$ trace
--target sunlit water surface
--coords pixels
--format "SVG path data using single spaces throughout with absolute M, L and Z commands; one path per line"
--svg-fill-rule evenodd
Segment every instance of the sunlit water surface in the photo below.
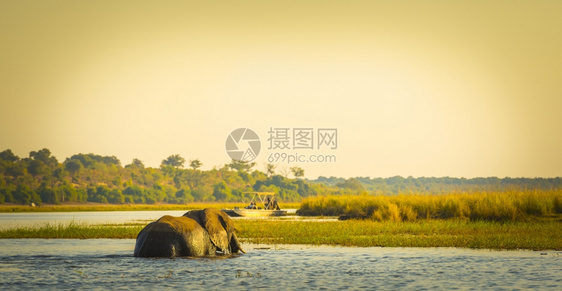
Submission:
M 542 252 L 526 251 L 496 251 L 442 248 L 362 248 L 254 245 L 244 244 L 247 254 L 217 259 L 202 258 L 150 259 L 133 257 L 134 240 L 96 239 L 81 240 L 73 239 L 1 239 L 0 244 L 0 290 L 97 289 L 101 290 L 112 289 L 146 289 L 245 290 L 260 288 L 273 290 L 318 289 L 336 290 L 359 289 L 406 289 L 410 290 L 437 289 L 542 289 L 562 290 L 562 252 L 546 251 Z

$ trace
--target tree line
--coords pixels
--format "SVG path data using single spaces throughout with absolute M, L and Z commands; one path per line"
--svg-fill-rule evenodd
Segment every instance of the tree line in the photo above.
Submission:
M 131 163 L 123 166 L 117 157 L 92 154 L 76 154 L 60 162 L 51 153 L 49 149 L 44 149 L 30 152 L 28 157 L 20 158 L 9 149 L 0 152 L 0 203 L 12 203 L 28 205 L 32 203 L 39 205 L 43 203 L 54 204 L 69 202 L 92 202 L 117 204 L 130 203 L 152 204 L 157 203 L 168 203 L 183 204 L 192 202 L 235 201 L 242 201 L 249 198 L 247 192 L 256 191 L 276 192 L 281 201 L 299 201 L 305 197 L 323 195 L 365 194 L 388 195 L 403 193 L 420 193 L 435 194 L 468 191 L 499 191 L 517 189 L 562 189 L 562 178 L 477 178 L 473 179 L 457 178 L 418 178 L 408 177 L 374 178 L 362 177 L 352 178 L 320 177 L 314 180 L 304 179 L 304 169 L 297 167 L 291 167 L 292 179 L 285 170 L 282 175 L 277 174 L 275 165 L 268 163 L 263 171 L 256 169 L 256 164 L 237 161 L 233 160 L 228 164 L 208 170 L 201 170 L 203 164 L 199 159 L 187 160 L 179 155 L 172 155 L 162 160 L 160 167 L 156 168 L 148 167 L 139 159 L 133 159 Z
M 363 191 L 373 194 L 389 195 L 396 194 L 442 194 L 455 192 L 460 193 L 464 192 L 468 193 L 479 192 L 503 192 L 517 190 L 557 190 L 562 189 L 562 177 L 548 178 L 512 178 L 508 177 L 502 178 L 494 177 L 464 178 L 442 177 L 424 177 L 414 178 L 410 176 L 406 178 L 400 176 L 396 176 L 387 178 L 379 178 L 359 177 L 346 179 L 334 177 L 326 177 L 320 176 L 314 182 L 323 184 L 332 187 L 351 189 L 358 191 Z
M 43 203 L 56 204 L 67 202 L 92 202 L 117 204 L 128 203 L 152 204 L 161 202 L 182 204 L 191 202 L 240 201 L 249 198 L 247 192 L 256 191 L 268 191 L 278 193 L 280 201 L 296 201 L 311 195 L 317 195 L 323 191 L 324 186 L 311 183 L 299 178 L 292 179 L 275 173 L 275 166 L 268 165 L 265 172 L 254 169 L 256 163 L 249 163 L 234 161 L 221 167 L 206 171 L 201 170 L 202 162 L 197 159 L 187 161 L 179 155 L 172 155 L 163 160 L 159 168 L 146 167 L 141 160 L 135 159 L 124 167 L 116 156 L 104 156 L 93 154 L 76 154 L 60 162 L 46 149 L 31 152 L 27 158 L 19 158 L 9 149 L 0 153 L 0 203 L 12 203 L 28 205 L 32 203 L 39 205 Z M 295 177 L 302 177 L 304 170 L 295 166 L 291 170 Z

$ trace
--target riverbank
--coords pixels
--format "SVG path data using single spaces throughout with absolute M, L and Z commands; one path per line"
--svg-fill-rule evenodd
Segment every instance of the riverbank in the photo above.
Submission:
M 248 205 L 238 202 L 219 202 L 213 203 L 195 202 L 197 203 L 181 204 L 102 204 L 96 203 L 74 204 L 70 204 L 54 205 L 44 204 L 41 206 L 29 206 L 10 204 L 4 204 L 0 205 L 0 213 L 19 212 L 76 212 L 99 211 L 146 211 L 169 210 L 189 210 L 211 208 L 225 209 L 237 207 L 243 208 Z M 297 209 L 301 206 L 299 202 L 292 202 L 288 203 L 282 203 L 283 209 Z
M 237 220 L 236 225 L 240 239 L 243 243 L 329 245 L 363 247 L 452 247 L 482 249 L 519 249 L 542 250 L 562 250 L 561 219 L 542 219 L 535 221 L 520 221 L 503 223 L 490 221 L 447 220 L 427 220 L 412 222 L 394 222 L 390 221 L 380 222 L 368 220 L 330 221 L 312 221 Z M 23 227 L 0 230 L 0 238 L 72 238 L 76 239 L 107 238 L 134 239 L 140 230 L 144 227 L 144 223 L 89 225 L 72 223 L 35 227 Z

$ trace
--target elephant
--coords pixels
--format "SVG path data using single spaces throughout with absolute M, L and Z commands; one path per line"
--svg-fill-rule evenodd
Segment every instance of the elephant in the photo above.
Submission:
M 182 216 L 176 217 L 167 215 L 162 217 L 156 221 L 150 223 L 141 230 L 137 236 L 134 252 L 134 257 L 197 257 L 221 255 L 228 255 L 240 252 L 245 253 L 240 244 L 235 233 L 235 228 L 233 222 L 226 213 L 220 210 L 212 208 L 208 208 L 203 210 L 197 210 L 189 211 Z

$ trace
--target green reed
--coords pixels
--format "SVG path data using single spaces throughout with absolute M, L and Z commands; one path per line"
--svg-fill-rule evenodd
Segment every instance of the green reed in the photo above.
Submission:
M 421 220 L 413 222 L 378 221 L 368 220 L 326 221 L 244 220 L 235 220 L 240 241 L 248 243 L 330 245 L 365 247 L 379 246 L 384 247 L 458 247 L 492 249 L 549 249 L 562 250 L 562 236 L 560 219 L 548 219 L 532 221 L 497 222 L 493 221 L 474 221 L 454 219 L 446 220 Z M 134 239 L 146 223 L 91 225 L 73 222 L 67 224 L 59 224 L 36 227 L 22 227 L 6 229 L 0 229 L 0 238 L 75 238 L 79 239 L 102 238 L 111 238 Z
M 562 234 L 560 230 L 561 223 L 555 220 L 504 223 L 491 221 L 454 220 L 422 220 L 414 222 L 377 221 L 369 220 L 327 221 L 267 221 L 247 220 L 236 222 L 240 237 L 251 243 L 284 244 L 294 244 L 331 245 L 369 247 L 379 246 L 384 247 L 457 247 L 495 249 L 562 249 Z
M 352 195 L 340 196 L 322 196 L 308 198 L 302 201 L 301 206 L 297 213 L 301 215 L 316 216 L 320 215 L 335 216 L 342 215 L 354 218 L 367 218 L 377 221 L 415 221 L 421 219 L 433 219 L 454 218 L 476 220 L 509 221 L 524 220 L 533 217 L 544 217 L 562 214 L 562 190 L 552 190 L 548 191 L 520 191 L 465 193 L 456 193 L 444 195 L 427 195 L 417 194 L 390 196 Z
M 47 224 L 43 226 L 35 227 L 20 227 L 4 229 L 0 229 L 0 238 L 50 238 L 63 239 L 67 238 L 82 239 L 113 238 L 125 239 L 126 238 L 136 238 L 137 233 L 145 226 L 140 224 L 128 225 L 91 225 L 83 223 L 78 223 L 73 221 L 67 224 L 60 223 L 58 224 Z

